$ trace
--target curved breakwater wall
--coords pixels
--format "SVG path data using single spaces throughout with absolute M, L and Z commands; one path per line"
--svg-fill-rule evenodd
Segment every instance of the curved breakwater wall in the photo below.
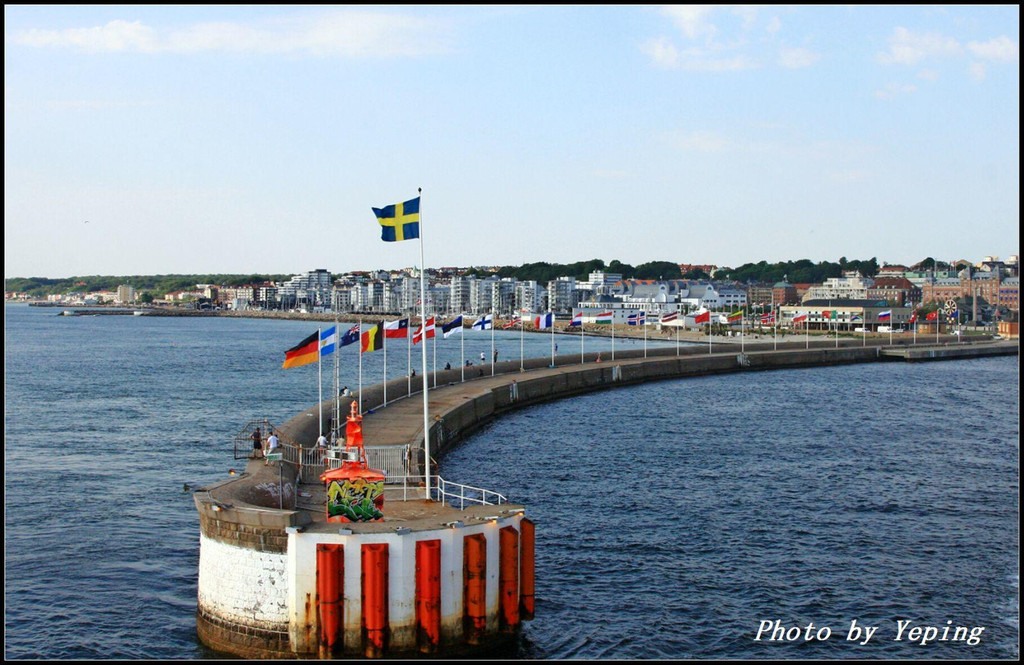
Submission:
M 301 533 L 311 520 L 306 512 L 290 509 L 295 496 L 283 493 L 284 510 L 267 507 L 276 497 L 267 498 L 266 487 L 277 482 L 277 469 L 254 460 L 242 479 L 230 479 L 196 492 L 195 500 L 200 517 L 200 554 L 197 622 L 200 639 L 215 649 L 251 657 L 315 656 L 322 631 L 311 608 L 316 590 L 308 569 L 316 557 L 317 548 L 325 545 L 344 547 L 349 585 L 357 584 L 358 542 L 346 536 Z M 645 382 L 741 371 L 759 371 L 868 362 L 964 358 L 1018 353 L 1016 344 L 970 344 L 942 347 L 941 353 L 918 351 L 908 356 L 891 347 L 869 346 L 838 347 L 822 342 L 812 347 L 772 351 L 770 344 L 709 354 L 704 347 L 652 349 L 644 359 L 642 350 L 624 351 L 595 363 L 596 355 L 558 357 L 553 367 L 549 357 L 526 360 L 522 373 L 516 360 L 497 364 L 492 378 L 489 365 L 473 367 L 479 381 L 461 382 L 461 368 L 437 373 L 438 395 L 453 394 L 460 399 L 432 400 L 431 450 L 438 458 L 464 437 L 506 411 L 589 392 Z M 402 578 L 391 581 L 400 608 L 391 612 L 408 618 L 410 561 L 417 542 L 432 538 L 450 541 L 450 533 L 422 531 L 376 539 L 389 544 Z M 368 435 L 375 419 L 407 419 L 407 440 L 383 441 L 367 438 L 374 444 L 413 445 L 422 466 L 422 412 L 389 413 L 387 406 L 366 421 Z M 489 560 L 497 557 L 497 532 L 509 528 L 518 532 L 525 520 L 521 513 L 498 518 L 486 517 L 472 532 L 486 539 Z M 316 405 L 279 427 L 291 439 L 310 446 L 317 436 Z M 464 643 L 462 623 L 451 617 L 462 613 L 462 600 L 444 600 L 445 643 L 456 654 Z M 365 637 L 365 625 L 360 625 L 361 610 L 346 599 L 345 609 L 355 617 L 346 623 L 345 653 L 356 656 Z M 493 560 L 486 586 L 487 632 L 500 625 L 496 566 Z M 378 384 L 363 390 L 363 411 L 379 409 L 383 403 L 384 385 Z M 397 651 L 415 649 L 414 632 L 407 622 L 393 631 Z M 408 395 L 409 382 L 405 378 L 388 381 L 388 403 Z M 412 380 L 413 393 L 422 388 L 421 376 Z M 461 562 L 445 574 L 458 577 Z M 461 587 L 453 593 L 461 599 Z M 293 472 L 285 482 L 295 481 Z

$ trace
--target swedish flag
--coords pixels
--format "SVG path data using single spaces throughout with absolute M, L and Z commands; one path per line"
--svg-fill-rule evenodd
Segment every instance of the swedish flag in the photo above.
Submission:
M 402 203 L 390 205 L 383 208 L 372 208 L 382 228 L 382 240 L 390 242 L 419 238 L 419 212 L 420 198 L 418 197 Z

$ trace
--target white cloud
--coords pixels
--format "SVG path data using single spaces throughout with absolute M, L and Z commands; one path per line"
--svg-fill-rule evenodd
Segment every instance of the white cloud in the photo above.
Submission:
M 781 21 L 777 16 L 773 16 L 769 21 L 765 29 L 768 33 L 773 34 L 777 33 L 781 28 Z
M 996 37 L 985 42 L 968 42 L 967 49 L 977 58 L 1002 62 L 1013 62 L 1018 60 L 1019 56 L 1019 45 L 1005 36 Z
M 984 62 L 974 62 L 970 63 L 968 71 L 972 79 L 978 81 L 984 80 L 987 76 L 987 68 Z
M 814 52 L 804 48 L 788 48 L 784 47 L 780 49 L 778 62 L 781 66 L 792 69 L 808 67 L 812 65 L 820 59 L 820 54 Z
M 877 98 L 886 100 L 895 98 L 895 97 L 915 92 L 918 88 L 912 84 L 889 83 L 884 89 L 876 90 L 874 94 Z
M 704 49 L 692 48 L 681 50 L 666 38 L 651 39 L 640 45 L 641 51 L 650 57 L 655 65 L 668 69 L 681 69 L 693 71 L 725 71 L 750 69 L 756 67 L 756 63 L 741 55 L 726 57 L 720 57 Z
M 935 33 L 916 34 L 902 27 L 897 27 L 889 40 L 889 51 L 878 54 L 877 59 L 884 64 L 894 64 L 915 65 L 922 60 L 929 58 L 954 55 L 959 55 L 963 52 L 963 48 L 956 39 Z
M 923 80 L 931 81 L 935 81 L 939 78 L 939 74 L 937 71 L 930 69 L 924 69 L 917 72 L 917 77 Z
M 690 39 L 695 39 L 702 37 L 714 38 L 718 32 L 717 27 L 706 19 L 717 9 L 713 6 L 703 5 L 676 5 L 662 8 L 662 12 L 671 18 L 678 28 Z
M 450 51 L 451 29 L 447 24 L 431 19 L 382 12 L 336 11 L 321 14 L 281 19 L 252 24 L 222 22 L 197 24 L 178 30 L 162 30 L 135 22 L 116 20 L 102 26 L 56 30 L 33 29 L 14 34 L 10 41 L 24 46 L 74 49 L 85 52 L 193 53 L 219 51 L 239 53 L 361 57 L 384 56 L 413 56 L 442 53 Z

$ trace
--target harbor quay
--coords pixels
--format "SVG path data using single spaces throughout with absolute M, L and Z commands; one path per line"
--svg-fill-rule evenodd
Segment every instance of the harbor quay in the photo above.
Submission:
M 431 473 L 429 500 L 424 485 L 424 416 L 420 390 L 428 381 L 430 458 L 438 461 L 460 441 L 504 413 L 545 402 L 639 383 L 728 373 L 882 362 L 919 362 L 1020 354 L 1016 341 L 959 342 L 952 337 L 939 344 L 888 344 L 878 340 L 813 340 L 739 345 L 722 343 L 671 348 L 616 350 L 614 359 L 607 353 L 525 359 L 487 365 L 475 367 L 463 377 L 461 368 L 388 381 L 384 384 L 365 387 L 359 396 L 341 398 L 341 411 L 350 413 L 345 429 L 349 441 L 356 430 L 366 443 L 368 461 L 386 472 L 380 520 L 338 522 L 327 515 L 328 491 L 320 477 L 336 467 L 340 448 L 317 449 L 319 411 L 334 412 L 335 399 L 311 407 L 280 426 L 270 424 L 282 440 L 280 460 L 249 459 L 244 472 L 194 492 L 200 527 L 197 628 L 201 642 L 218 651 L 251 658 L 400 657 L 419 654 L 458 657 L 500 652 L 514 642 L 525 620 L 533 619 L 535 578 L 545 573 L 534 569 L 534 526 L 525 507 L 487 489 L 466 487 Z M 248 445 L 252 422 L 236 436 L 236 451 Z

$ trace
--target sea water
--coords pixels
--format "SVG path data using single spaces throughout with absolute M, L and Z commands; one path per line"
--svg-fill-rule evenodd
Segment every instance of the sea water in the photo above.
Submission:
M 1017 357 L 921 364 L 892 363 L 708 377 L 629 387 L 536 407 L 501 418 L 444 458 L 441 472 L 452 481 L 494 489 L 525 505 L 537 525 L 537 619 L 527 623 L 514 656 L 525 658 L 1013 658 L 1018 654 L 1018 361 Z M 7 305 L 5 314 L 5 657 L 13 659 L 194 659 L 219 657 L 197 642 L 195 620 L 199 530 L 191 489 L 222 479 L 245 463 L 233 459 L 232 437 L 254 416 L 280 424 L 318 401 L 316 364 L 282 371 L 283 352 L 317 329 L 310 322 L 254 319 L 58 315 L 60 309 Z M 897 619 L 923 626 L 985 626 L 979 645 L 950 640 L 921 644 L 894 640 Z M 754 641 L 760 621 L 835 629 L 828 641 Z M 489 331 L 438 341 L 438 365 L 491 353 Z M 520 334 L 496 330 L 499 361 L 519 358 Z M 350 346 L 341 350 L 342 384 L 356 389 L 358 355 Z M 388 350 L 388 378 L 407 373 L 404 340 Z M 363 381 L 376 384 L 383 373 L 383 353 L 364 354 Z M 853 619 L 879 629 L 866 645 L 844 640 Z M 526 357 L 550 355 L 547 335 L 524 335 Z M 559 354 L 578 353 L 578 337 L 558 336 Z M 324 398 L 333 391 L 333 363 L 323 363 Z M 609 350 L 611 341 L 586 337 L 586 351 Z M 641 342 L 616 341 L 617 348 L 641 348 Z

